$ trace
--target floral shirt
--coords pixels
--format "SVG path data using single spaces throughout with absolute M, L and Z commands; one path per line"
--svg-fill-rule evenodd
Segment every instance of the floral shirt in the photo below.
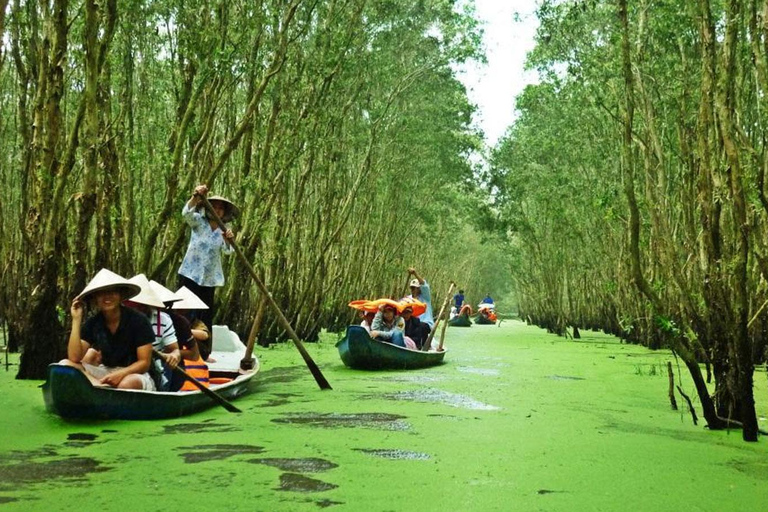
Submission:
M 221 259 L 221 253 L 230 254 L 235 250 L 227 243 L 220 228 L 211 229 L 208 221 L 203 214 L 185 204 L 182 212 L 182 216 L 192 229 L 190 241 L 184 258 L 178 273 L 192 280 L 201 286 L 213 287 L 222 286 L 224 281 Z

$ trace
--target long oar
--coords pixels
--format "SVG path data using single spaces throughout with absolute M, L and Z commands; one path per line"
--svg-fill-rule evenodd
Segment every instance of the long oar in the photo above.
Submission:
M 306 350 L 299 338 L 263 283 L 256 272 L 234 240 L 228 241 L 234 249 L 238 257 L 251 275 L 260 291 L 267 300 L 268 304 L 277 318 L 282 327 L 288 334 L 296 346 L 310 371 L 321 389 L 333 389 L 323 375 L 319 368 Z M 216 222 L 222 231 L 226 231 L 227 227 L 215 212 L 207 198 L 201 195 L 195 194 L 201 199 L 206 210 Z
M 428 351 L 431 346 L 431 342 L 437 330 L 437 328 L 443 316 L 447 306 L 451 298 L 451 294 L 455 284 L 452 280 L 445 299 L 442 305 L 440 312 L 432 329 L 427 340 L 422 347 L 422 351 Z
M 210 398 L 226 409 L 227 411 L 235 413 L 241 413 L 242 411 L 212 390 L 205 386 L 179 366 L 178 365 L 172 370 L 179 375 L 182 376 Z M 164 360 L 163 354 L 153 348 L 153 355 L 159 359 Z

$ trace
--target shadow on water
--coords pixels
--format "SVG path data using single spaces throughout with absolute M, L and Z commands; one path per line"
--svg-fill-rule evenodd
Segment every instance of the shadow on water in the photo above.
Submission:
M 224 444 L 214 444 L 212 445 L 203 445 L 177 448 L 177 450 L 190 450 L 181 454 L 186 464 L 192 464 L 216 460 L 224 460 L 236 455 L 247 454 L 260 454 L 264 452 L 264 448 L 260 446 L 232 444 L 234 445 Z
M 63 445 L 70 447 L 83 447 L 90 446 L 96 444 L 96 440 L 98 436 L 94 434 L 82 433 L 72 433 L 68 435 L 67 440 Z
M 184 423 L 173 425 L 167 425 L 163 426 L 164 434 L 197 433 L 212 433 L 235 432 L 243 430 L 231 425 L 226 425 L 202 422 L 203 423 Z
M 572 380 L 577 381 L 586 380 L 585 378 L 581 377 L 570 376 L 554 375 L 550 375 L 546 377 L 553 380 Z
M 280 486 L 274 490 L 309 493 L 327 491 L 337 488 L 337 485 L 324 482 L 294 473 L 285 473 L 280 476 Z
M 486 404 L 463 395 L 455 394 L 435 389 L 420 389 L 420 390 L 396 392 L 381 395 L 384 399 L 411 401 L 426 403 L 440 403 L 454 407 L 472 410 L 499 410 L 502 408 L 492 405 Z
M 260 372 L 259 379 L 259 384 L 284 383 L 288 383 L 296 381 L 305 377 L 306 370 L 304 368 L 296 366 L 290 367 L 278 367 L 268 370 Z
M 84 482 L 89 474 L 110 471 L 111 467 L 101 465 L 100 461 L 92 458 L 82 457 L 66 457 L 47 461 L 34 461 L 26 460 L 22 462 L 0 463 L 0 491 L 18 491 L 27 486 L 42 483 L 49 484 L 53 481 L 61 481 L 71 486 L 76 482 Z
M 353 449 L 355 450 L 376 457 L 393 460 L 430 460 L 430 455 L 423 453 L 397 449 Z
M 467 373 L 479 375 L 484 376 L 498 376 L 500 373 L 500 371 L 496 369 L 492 369 L 471 367 L 467 367 L 459 366 L 458 371 L 462 373 Z
M 358 427 L 380 429 L 394 431 L 405 431 L 410 429 L 410 425 L 402 420 L 407 417 L 393 414 L 379 413 L 362 413 L 354 414 L 332 413 L 289 413 L 280 418 L 275 418 L 270 421 L 281 424 L 293 424 L 324 428 L 353 428 Z
M 320 500 L 315 502 L 315 504 L 321 508 L 325 508 L 336 505 L 341 505 L 345 503 L 343 502 L 339 502 L 331 500 L 326 499 L 324 500 Z
M 277 468 L 283 471 L 289 472 L 306 473 L 314 473 L 327 471 L 339 467 L 335 463 L 319 458 L 260 458 L 246 461 L 249 463 L 261 464 Z

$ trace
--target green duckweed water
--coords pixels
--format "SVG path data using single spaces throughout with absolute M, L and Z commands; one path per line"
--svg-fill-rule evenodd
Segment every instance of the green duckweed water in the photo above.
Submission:
M 218 407 L 184 419 L 155 421 L 67 422 L 45 412 L 39 382 L 14 381 L 12 372 L 0 372 L 0 510 L 5 511 L 244 510 L 505 510 L 765 510 L 768 502 L 768 438 L 754 444 L 742 443 L 740 432 L 711 432 L 692 423 L 688 412 L 672 411 L 668 405 L 666 365 L 670 353 L 621 344 L 613 337 L 586 332 L 581 340 L 567 341 L 518 322 L 504 321 L 502 325 L 448 329 L 446 365 L 418 371 L 364 372 L 344 368 L 330 337 L 307 348 L 335 390 L 320 392 L 292 344 L 257 351 L 263 368 L 250 394 L 236 401 L 244 414 L 231 414 Z M 755 377 L 760 427 L 768 430 L 768 380 L 763 369 Z M 692 385 L 683 374 L 683 388 L 694 397 Z

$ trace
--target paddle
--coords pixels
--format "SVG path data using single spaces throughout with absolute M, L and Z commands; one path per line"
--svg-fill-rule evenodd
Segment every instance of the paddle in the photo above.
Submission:
M 443 316 L 445 311 L 448 304 L 451 299 L 451 294 L 455 284 L 452 280 L 449 289 L 447 293 L 439 314 L 427 340 L 422 347 L 422 351 L 428 351 L 431 346 L 431 342 L 437 330 L 437 328 Z M 442 341 L 441 344 L 442 347 Z
M 235 413 L 241 413 L 242 411 L 212 390 L 205 386 L 179 366 L 178 365 L 172 370 L 179 375 L 182 376 L 210 398 L 226 409 L 227 411 Z M 159 359 L 164 360 L 163 354 L 153 348 L 153 355 Z
M 319 368 L 308 353 L 297 335 L 263 283 L 252 266 L 247 259 L 240 248 L 233 240 L 229 240 L 237 255 L 252 277 L 284 330 L 288 333 L 312 374 L 321 389 L 333 389 L 325 378 Z M 206 197 L 196 193 L 195 195 L 201 199 L 206 210 L 215 221 L 221 230 L 226 232 L 227 227 L 214 211 L 210 203 Z

